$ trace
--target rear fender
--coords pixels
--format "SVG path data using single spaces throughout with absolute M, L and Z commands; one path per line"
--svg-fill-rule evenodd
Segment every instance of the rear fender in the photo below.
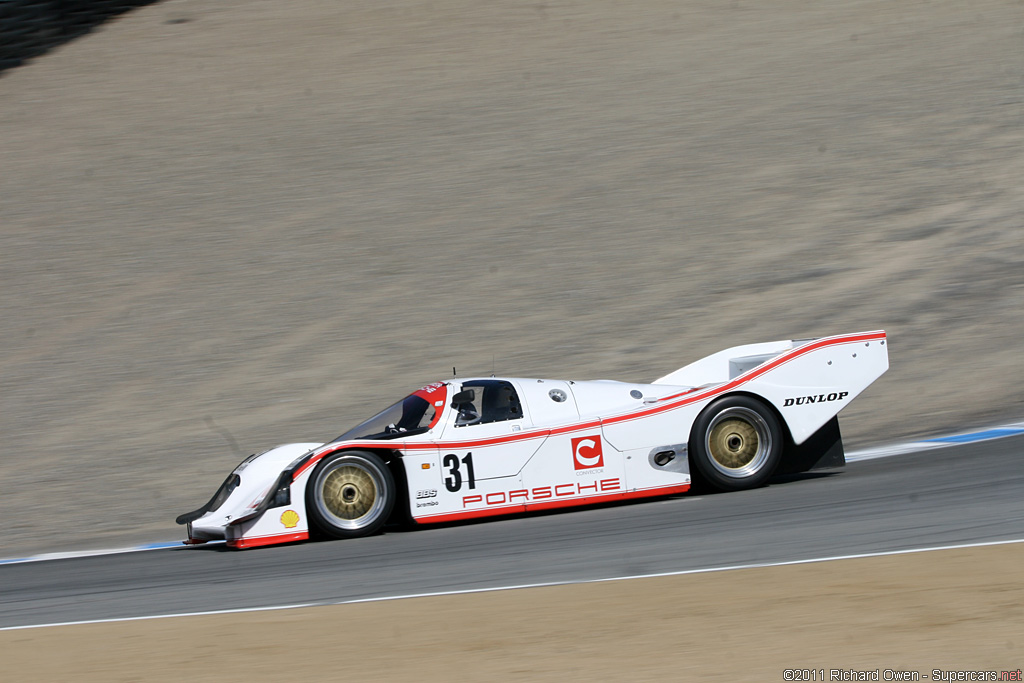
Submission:
M 769 364 L 765 372 L 753 371 L 754 377 L 743 386 L 744 391 L 754 394 L 773 405 L 787 426 L 795 445 L 802 444 L 823 427 L 888 369 L 887 341 L 883 332 L 855 335 L 848 341 L 828 343 L 833 340 L 817 340 L 774 366 Z

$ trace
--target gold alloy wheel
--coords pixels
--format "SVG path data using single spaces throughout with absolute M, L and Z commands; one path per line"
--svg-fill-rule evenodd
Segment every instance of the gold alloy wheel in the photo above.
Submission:
M 372 511 L 379 497 L 377 482 L 365 468 L 358 465 L 345 463 L 329 471 L 322 481 L 321 492 L 323 503 L 329 513 L 340 520 L 355 522 Z
M 756 474 L 768 462 L 772 449 L 772 439 L 771 432 L 765 419 L 755 411 L 741 406 L 735 406 L 726 409 L 716 415 L 711 421 L 707 431 L 706 448 L 712 466 L 719 472 L 731 478 L 742 479 Z
M 719 422 L 711 431 L 709 438 L 710 453 L 715 460 L 723 466 L 732 469 L 736 469 L 749 465 L 757 453 L 759 441 L 757 432 L 752 425 L 742 419 L 734 418 Z
M 306 508 L 310 518 L 311 531 L 333 538 L 351 538 L 371 534 L 381 529 L 387 520 L 395 504 L 396 490 L 394 480 L 386 462 L 378 454 L 368 451 L 348 450 L 329 455 L 316 467 L 306 490 Z

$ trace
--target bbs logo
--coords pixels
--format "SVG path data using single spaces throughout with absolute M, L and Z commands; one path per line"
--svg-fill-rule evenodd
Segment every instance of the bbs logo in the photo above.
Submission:
M 604 466 L 603 459 L 603 452 L 601 438 L 599 435 L 585 437 L 573 438 L 571 442 L 574 459 L 574 465 L 576 470 L 580 470 L 594 468 L 600 468 Z

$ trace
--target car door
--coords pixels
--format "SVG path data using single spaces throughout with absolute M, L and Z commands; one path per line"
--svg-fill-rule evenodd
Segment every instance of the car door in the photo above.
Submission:
M 464 381 L 455 399 L 462 397 L 463 402 L 451 406 L 438 444 L 446 513 L 469 517 L 514 512 L 525 509 L 526 497 L 522 484 L 522 471 L 546 438 L 546 430 L 533 429 L 519 398 L 520 392 L 513 381 L 490 378 Z

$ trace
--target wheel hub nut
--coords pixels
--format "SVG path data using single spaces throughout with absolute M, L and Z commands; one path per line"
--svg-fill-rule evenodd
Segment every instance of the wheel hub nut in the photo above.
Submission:
M 351 485 L 346 485 L 342 490 L 342 500 L 346 503 L 352 503 L 356 499 L 357 495 L 357 489 Z

